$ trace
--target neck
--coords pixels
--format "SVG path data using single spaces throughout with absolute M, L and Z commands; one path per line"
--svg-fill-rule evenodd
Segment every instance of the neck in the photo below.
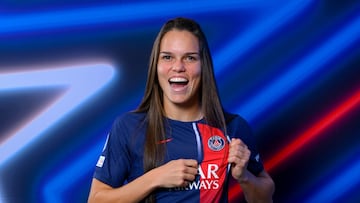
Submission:
M 202 119 L 203 115 L 203 114 L 200 107 L 195 107 L 197 108 L 169 108 L 165 109 L 165 111 L 166 117 L 170 118 L 170 119 L 182 121 L 186 122 L 191 121 L 196 121 Z

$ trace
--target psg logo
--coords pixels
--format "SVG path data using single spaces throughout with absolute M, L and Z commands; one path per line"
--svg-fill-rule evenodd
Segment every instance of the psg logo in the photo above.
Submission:
M 223 138 L 219 136 L 215 135 L 215 136 L 210 137 L 208 141 L 208 146 L 211 150 L 215 151 L 219 151 L 224 148 L 225 144 L 225 142 Z

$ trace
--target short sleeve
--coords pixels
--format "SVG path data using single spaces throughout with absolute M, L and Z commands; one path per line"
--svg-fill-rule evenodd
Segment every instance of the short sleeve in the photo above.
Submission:
M 253 134 L 250 126 L 245 119 L 237 115 L 232 114 L 230 115 L 226 115 L 227 127 L 227 132 L 230 138 L 240 138 L 248 147 L 248 148 L 251 152 L 250 158 L 248 164 L 248 170 L 255 175 L 258 175 L 261 171 L 265 170 L 257 148 L 255 138 Z
M 130 169 L 129 151 L 127 145 L 127 138 L 126 131 L 123 125 L 121 118 L 115 120 L 110 132 L 107 136 L 104 148 L 97 162 L 95 171 L 93 177 L 106 184 L 114 188 L 119 187 L 123 184 L 126 178 L 126 175 Z

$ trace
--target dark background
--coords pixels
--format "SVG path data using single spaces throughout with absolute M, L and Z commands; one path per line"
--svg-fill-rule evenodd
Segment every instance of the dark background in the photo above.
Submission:
M 148 62 L 153 41 L 162 24 L 170 18 L 181 16 L 193 18 L 201 24 L 207 36 L 213 56 L 217 79 L 222 101 L 226 109 L 241 115 L 252 125 L 265 166 L 276 183 L 274 202 L 360 202 L 360 195 L 357 191 L 360 186 L 360 146 L 360 79 L 360 3 L 356 1 L 308 1 L 304 0 L 276 1 L 121 1 L 79 0 L 47 1 L 43 0 L 17 1 L 3 0 L 0 4 L 0 202 L 86 202 L 95 165 L 104 144 L 107 132 L 116 116 L 137 106 L 144 91 Z

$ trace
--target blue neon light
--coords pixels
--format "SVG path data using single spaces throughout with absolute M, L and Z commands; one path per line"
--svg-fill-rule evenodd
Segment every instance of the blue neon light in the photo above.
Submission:
M 352 190 L 356 185 L 360 183 L 360 178 L 359 174 L 360 168 L 360 161 L 356 161 L 353 165 L 348 165 L 349 167 L 345 167 L 341 168 L 346 170 L 345 171 L 341 173 L 337 173 L 337 175 L 333 177 L 331 183 L 326 185 L 321 188 L 321 190 L 312 197 L 309 198 L 306 202 L 310 203 L 327 202 L 342 202 L 342 201 L 338 199 L 347 192 Z
M 62 170 L 61 173 L 57 173 L 52 179 L 48 181 L 44 187 L 43 194 L 44 202 L 49 202 L 54 203 L 58 202 L 61 203 L 65 201 L 62 198 L 67 187 L 70 185 L 76 184 L 77 181 L 87 174 L 86 172 L 90 170 L 94 170 L 97 158 L 104 144 L 100 142 L 96 146 L 92 146 L 89 150 L 83 153 L 80 159 L 76 159 L 72 164 Z
M 128 21 L 140 20 L 179 15 L 203 12 L 218 12 L 224 10 L 254 7 L 261 7 L 266 6 L 266 1 L 261 0 L 256 1 L 246 0 L 234 0 L 230 1 L 191 1 L 165 2 L 151 2 L 132 4 L 118 4 L 99 7 L 81 8 L 70 10 L 60 10 L 35 13 L 20 14 L 11 16 L 0 16 L 0 35 L 5 34 L 21 32 L 30 32 L 48 29 L 58 29 L 76 26 L 85 26 L 108 23 L 124 22 L 131 23 Z
M 300 1 L 296 1 L 285 6 L 285 8 L 281 8 L 279 13 L 271 16 L 267 16 L 267 20 L 263 21 L 259 21 L 256 25 L 248 30 L 245 35 L 250 37 L 252 35 L 255 33 L 258 35 L 252 37 L 259 37 L 261 38 L 258 34 L 270 27 L 274 30 L 278 29 L 282 25 L 290 21 L 301 11 L 306 7 L 308 2 Z M 67 169 L 63 171 L 57 176 L 50 180 L 51 184 L 48 185 L 44 195 L 47 200 L 53 200 L 62 194 L 60 192 L 65 190 L 68 184 L 64 184 L 64 180 L 63 177 L 66 176 L 72 177 L 74 183 L 78 178 L 81 178 L 76 175 L 82 172 L 84 169 L 79 170 L 79 168 L 75 166 L 70 165 Z M 220 63 L 219 61 L 225 60 L 226 54 L 231 53 L 228 57 L 231 59 L 235 59 L 236 58 L 229 57 L 234 53 L 238 52 L 238 47 L 231 44 L 236 44 L 244 43 L 243 38 L 244 35 L 241 35 L 235 39 L 237 40 L 227 43 L 231 45 L 224 48 L 219 54 L 215 54 L 214 59 L 214 63 Z M 199 10 L 194 9 L 192 12 L 199 12 L 212 11 L 212 9 L 218 10 L 225 9 L 233 8 L 233 6 L 245 6 L 245 4 L 242 4 L 236 1 L 238 3 L 230 3 L 218 5 L 212 1 L 208 1 L 213 3 L 206 5 L 206 8 L 201 8 L 205 5 L 201 4 L 197 4 L 193 6 Z M 241 46 L 245 46 L 244 51 L 247 50 L 256 44 L 259 40 L 253 39 Z M 166 10 L 170 8 L 162 7 L 158 8 L 159 5 L 157 5 L 156 12 L 160 12 L 163 17 L 162 9 Z M 87 158 L 85 157 L 77 160 L 77 162 L 86 164 Z M 55 190 L 61 191 L 55 195 L 51 192 Z M 218 70 L 216 72 L 221 72 L 226 71 L 224 66 L 224 69 Z M 171 11 L 173 11 L 172 8 L 175 8 L 174 4 L 171 4 Z M 283 20 L 281 19 L 284 15 L 288 17 Z M 93 168 L 89 166 L 88 170 L 92 170 Z M 266 36 L 261 35 L 264 39 Z M 223 67 L 222 63 L 221 66 L 219 65 L 217 66 Z M 148 11 L 152 9 L 147 8 Z M 299 6 L 300 3 L 303 6 Z M 263 4 L 260 6 L 264 6 Z M 163 14 L 166 15 L 167 13 Z
M 259 22 L 259 24 L 249 29 L 246 33 L 247 36 L 253 36 L 252 40 L 246 43 L 246 46 L 253 47 L 258 41 L 258 39 L 263 39 L 267 36 L 261 31 L 270 29 L 274 31 L 282 25 L 292 20 L 291 17 L 295 16 L 306 7 L 308 2 L 297 1 L 286 5 L 278 14 L 271 16 L 267 16 L 267 20 L 264 22 Z M 61 191 L 65 191 L 66 184 L 63 184 L 64 177 L 66 177 L 70 174 L 76 174 L 83 173 L 84 168 L 88 168 L 89 170 L 93 170 L 93 167 L 86 167 L 86 158 L 77 160 L 74 166 L 70 166 L 65 170 L 61 172 L 58 176 L 51 180 L 49 184 L 46 186 L 46 190 L 44 193 L 45 198 L 50 201 L 53 202 L 61 199 Z M 229 46 L 226 47 L 220 52 L 214 56 L 214 61 L 217 63 L 221 63 L 227 53 L 231 55 L 239 51 L 237 45 L 243 43 L 246 38 L 242 35 L 229 42 Z M 200 8 L 201 12 L 207 11 L 211 11 L 225 9 L 233 8 L 235 6 L 245 6 L 244 2 L 240 3 L 237 0 L 237 3 L 230 3 L 218 5 L 218 4 L 214 2 L 206 5 L 206 10 Z M 163 9 L 168 11 L 171 10 L 171 14 L 175 14 L 173 8 L 176 8 L 176 12 L 185 12 L 180 9 L 187 9 L 187 5 L 182 4 L 178 7 L 171 3 L 171 8 L 163 7 L 157 8 L 157 12 Z M 226 65 L 220 64 L 222 65 L 218 67 L 225 67 L 221 70 L 217 69 L 217 73 L 218 72 L 226 71 Z M 52 191 L 56 191 L 54 190 L 60 191 L 58 195 L 54 195 Z M 137 16 L 137 19 L 144 17 L 144 13 Z M 205 4 L 196 4 L 195 2 L 195 7 L 199 7 Z M 195 9 L 191 12 L 200 12 Z M 128 16 L 127 20 L 133 20 Z M 78 167 L 80 163 L 84 167 Z M 96 10 L 103 10 L 101 7 Z M 154 14 L 155 18 L 159 14 Z M 282 19 L 285 15 L 287 18 Z M 74 180 L 76 176 L 72 176 Z M 135 7 L 140 10 L 138 6 Z M 164 12 L 160 14 L 163 16 Z M 260 5 L 255 3 L 254 5 Z M 147 8 L 146 10 L 152 10 Z M 108 9 L 107 12 L 111 12 Z M 189 13 L 189 10 L 185 11 Z M 93 148 L 98 148 L 94 146 Z M 246 51 L 245 49 L 242 51 Z
M 263 40 L 280 27 L 285 24 L 291 22 L 292 19 L 298 15 L 309 5 L 311 1 L 297 0 L 299 1 L 287 1 L 285 5 L 279 8 L 279 10 L 270 16 L 267 16 L 264 18 L 259 19 L 259 22 L 250 27 L 246 32 L 242 33 L 235 38 L 230 42 L 226 43 L 226 47 L 221 49 L 222 50 L 214 54 L 214 64 L 216 68 L 215 71 L 216 75 L 221 75 L 219 74 L 225 73 L 231 68 L 230 64 L 234 61 L 232 60 L 239 58 L 261 41 Z
M 348 48 L 357 40 L 359 40 L 360 32 L 360 15 L 348 24 L 335 35 L 316 50 L 302 60 L 286 73 L 279 78 L 273 81 L 263 90 L 244 104 L 240 105 L 236 111 L 241 113 L 245 117 L 250 120 L 254 120 L 263 112 L 289 93 L 302 84 L 310 77 L 323 68 L 326 63 L 338 56 Z
M 60 98 L 47 106 L 43 107 L 43 109 L 23 126 L 19 126 L 15 132 L 8 136 L 6 140 L 0 144 L 0 167 L 6 161 L 23 149 L 31 142 L 39 138 L 45 131 L 49 129 L 62 119 L 82 105 L 110 82 L 115 73 L 112 66 L 105 64 L 95 64 L 91 65 L 84 65 L 76 67 L 76 66 L 54 69 L 47 69 L 13 73 L 4 74 L 0 74 L 0 91 L 3 91 L 21 89 L 32 87 L 48 87 L 54 85 L 64 87 L 68 90 Z

